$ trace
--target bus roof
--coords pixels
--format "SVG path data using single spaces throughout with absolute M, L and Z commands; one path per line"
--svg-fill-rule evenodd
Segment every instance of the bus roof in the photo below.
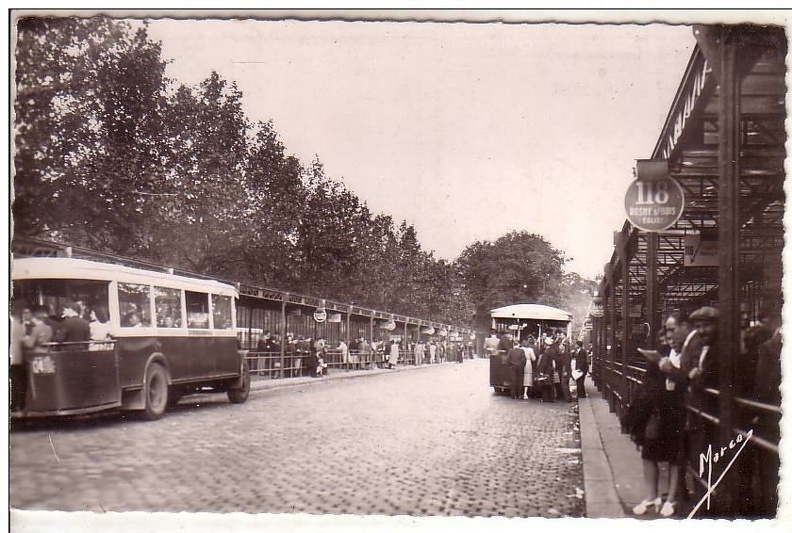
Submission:
M 52 257 L 44 258 L 26 258 L 14 259 L 12 265 L 12 280 L 57 279 L 111 281 L 146 284 L 238 297 L 238 292 L 236 288 L 230 285 L 211 280 L 205 280 L 175 275 L 157 271 L 134 268 L 115 264 L 98 262 L 80 259 Z
M 490 310 L 490 317 L 495 318 L 530 319 L 537 320 L 568 321 L 572 321 L 572 317 L 571 313 L 545 305 L 524 303 L 522 304 L 516 304 Z

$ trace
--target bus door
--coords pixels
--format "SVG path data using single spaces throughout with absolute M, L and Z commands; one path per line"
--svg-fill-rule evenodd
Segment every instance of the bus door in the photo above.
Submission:
M 118 407 L 121 405 L 121 391 L 119 383 L 119 373 L 118 356 L 114 340 L 100 342 L 58 343 L 50 343 L 50 351 L 43 353 L 30 353 L 26 355 L 26 381 L 25 404 L 23 410 L 26 415 L 77 414 Z

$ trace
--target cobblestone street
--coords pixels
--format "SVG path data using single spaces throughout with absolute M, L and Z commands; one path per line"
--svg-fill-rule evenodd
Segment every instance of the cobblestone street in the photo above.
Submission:
M 230 405 L 224 395 L 187 398 L 158 422 L 136 422 L 113 416 L 90 420 L 28 425 L 15 429 L 10 436 L 10 500 L 12 508 L 25 509 L 116 511 L 185 511 L 443 516 L 584 516 L 584 501 L 577 404 L 518 401 L 494 394 L 488 384 L 488 361 L 481 359 L 342 380 L 320 379 L 311 383 L 277 390 L 255 390 L 244 405 Z

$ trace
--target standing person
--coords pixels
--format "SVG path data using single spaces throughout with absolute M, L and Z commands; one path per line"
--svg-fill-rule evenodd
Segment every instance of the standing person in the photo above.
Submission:
M 350 368 L 354 370 L 359 369 L 360 365 L 360 348 L 361 338 L 357 337 L 348 345 L 349 357 L 349 362 Z
M 437 351 L 437 346 L 435 342 L 436 341 L 430 341 L 429 348 L 429 355 L 430 363 L 432 364 L 436 363 Z
M 310 343 L 303 335 L 299 335 L 296 344 L 296 351 L 294 360 L 295 372 L 296 376 L 304 376 L 308 365 L 308 357 L 310 354 Z
M 399 346 L 398 341 L 393 340 L 391 344 L 388 357 L 388 368 L 392 369 L 396 367 L 398 361 L 399 351 Z
M 682 433 L 685 420 L 685 410 L 682 389 L 674 387 L 669 391 L 666 381 L 666 376 L 660 369 L 657 362 L 650 359 L 647 363 L 647 368 L 642 388 L 635 402 L 644 406 L 640 409 L 644 414 L 633 421 L 632 439 L 642 447 L 641 452 L 647 497 L 632 509 L 635 515 L 642 515 L 652 508 L 666 518 L 675 514 L 679 482 L 679 469 L 681 454 Z M 666 329 L 666 342 L 675 350 L 681 350 L 686 334 L 680 330 Z M 668 494 L 666 502 L 661 501 L 659 486 L 660 462 L 668 463 Z
M 414 350 L 415 366 L 419 366 L 423 363 L 424 351 L 424 346 L 420 339 L 414 344 Z
M 556 383 L 557 395 L 568 402 L 572 402 L 571 392 L 569 387 L 569 383 L 571 371 L 571 358 L 567 344 L 563 340 L 558 343 L 558 353 L 556 357 L 556 371 L 558 378 L 558 382 Z
M 491 330 L 489 337 L 484 340 L 484 346 L 485 352 L 488 357 L 497 354 L 500 342 L 498 338 L 495 330 Z
M 507 332 L 504 332 L 499 341 L 498 348 L 498 352 L 504 355 L 506 355 L 510 349 L 512 349 L 514 345 L 511 335 Z
M 31 332 L 34 325 L 32 319 L 32 314 L 29 308 L 23 307 L 18 300 L 13 300 L 12 305 L 9 355 L 10 355 L 9 377 L 10 385 L 10 410 L 14 411 L 23 409 L 27 390 L 27 378 L 24 354 L 24 346 L 26 335 L 26 321 L 31 322 Z
M 575 380 L 576 384 L 577 394 L 578 399 L 586 397 L 585 386 L 585 379 L 589 370 L 588 361 L 588 353 L 583 347 L 583 342 L 579 340 L 576 343 L 577 348 L 576 349 L 573 361 L 575 371 L 578 376 Z
M 367 369 L 372 369 L 372 348 L 368 341 L 363 337 L 360 341 L 359 348 L 360 346 L 361 360 L 361 364 Z
M 319 363 L 320 353 L 323 348 L 323 345 L 320 338 L 315 341 L 311 338 L 308 339 L 309 346 L 308 350 L 309 354 L 307 358 L 307 372 L 310 377 L 317 377 L 317 372 Z
M 516 399 L 521 399 L 523 395 L 523 375 L 526 362 L 526 357 L 524 352 L 518 345 L 514 345 L 507 351 L 506 358 L 506 362 L 510 370 L 511 386 L 511 398 Z
M 351 357 L 349 348 L 347 344 L 340 338 L 339 343 L 337 348 L 340 353 L 341 360 L 345 365 L 349 365 L 351 362 Z
M 267 344 L 267 350 L 272 358 L 273 363 L 270 367 L 278 369 L 272 372 L 270 377 L 273 379 L 279 377 L 280 371 L 280 353 L 281 351 L 280 336 L 274 333 L 270 338 Z
M 297 358 L 297 354 L 296 341 L 292 333 L 287 333 L 286 339 L 286 343 L 284 347 L 284 377 L 294 377 L 296 374 L 296 365 L 295 361 Z
M 29 334 L 24 337 L 23 344 L 26 349 L 33 353 L 47 353 L 50 349 L 48 343 L 53 341 L 55 334 L 52 327 L 47 323 L 48 309 L 44 306 L 36 306 L 33 310 L 31 318 L 33 326 Z
M 533 375 L 533 368 L 536 363 L 537 359 L 535 351 L 535 341 L 532 336 L 523 341 L 522 351 L 524 351 L 526 358 L 523 374 L 523 399 L 527 399 L 534 396 Z
M 551 403 L 555 402 L 555 388 L 553 382 L 553 376 L 555 369 L 555 358 L 558 352 L 551 337 L 545 337 L 544 340 L 545 347 L 539 357 L 536 370 L 537 374 L 534 380 L 538 387 L 542 402 Z
M 77 342 L 85 342 L 90 341 L 91 335 L 89 322 L 80 316 L 80 310 L 76 302 L 67 302 L 64 306 L 62 313 L 63 319 L 58 330 L 55 333 L 55 340 L 58 342 L 68 343 Z

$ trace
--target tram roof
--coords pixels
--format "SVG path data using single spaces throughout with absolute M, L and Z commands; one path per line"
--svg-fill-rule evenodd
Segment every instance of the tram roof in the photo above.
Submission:
M 217 281 L 192 278 L 151 270 L 135 268 L 114 264 L 80 259 L 57 257 L 35 257 L 14 259 L 12 266 L 12 279 L 16 280 L 37 279 L 60 279 L 83 280 L 114 281 L 130 283 L 150 284 L 181 289 L 199 291 L 237 297 L 238 293 L 235 287 Z
M 492 318 L 506 318 L 529 319 L 541 320 L 572 321 L 572 314 L 566 311 L 540 304 L 523 303 L 521 304 L 515 304 L 490 310 L 490 314 Z

